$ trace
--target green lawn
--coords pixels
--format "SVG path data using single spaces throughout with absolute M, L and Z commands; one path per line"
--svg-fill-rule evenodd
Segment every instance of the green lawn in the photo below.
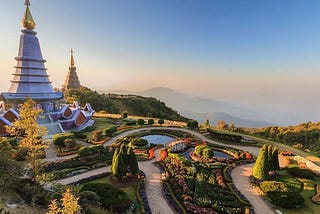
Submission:
M 95 130 L 100 130 L 98 129 L 102 130 L 106 128 L 111 128 L 109 127 L 115 126 L 115 125 L 109 122 L 108 122 L 106 118 L 95 117 L 91 118 L 95 121 L 95 125 L 94 126 Z M 86 134 L 89 140 L 90 138 L 91 140 L 94 131 L 87 131 L 89 132 L 84 132 L 84 134 Z

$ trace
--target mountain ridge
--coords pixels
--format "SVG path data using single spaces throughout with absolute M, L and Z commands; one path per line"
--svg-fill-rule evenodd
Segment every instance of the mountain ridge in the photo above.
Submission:
M 219 120 L 223 120 L 229 123 L 234 122 L 236 126 L 253 127 L 257 127 L 270 126 L 274 124 L 264 121 L 267 116 L 260 112 L 256 112 L 249 109 L 243 108 L 231 103 L 220 101 L 213 99 L 206 98 L 199 96 L 195 96 L 180 92 L 170 88 L 164 87 L 154 87 L 152 88 L 138 92 L 131 92 L 126 90 L 122 90 L 119 92 L 127 91 L 127 94 L 134 94 L 147 97 L 153 97 L 158 99 L 164 102 L 169 106 L 176 110 L 181 114 L 187 117 L 195 119 L 201 123 L 206 119 L 208 119 L 216 122 Z M 117 93 L 120 91 L 112 91 L 112 93 Z

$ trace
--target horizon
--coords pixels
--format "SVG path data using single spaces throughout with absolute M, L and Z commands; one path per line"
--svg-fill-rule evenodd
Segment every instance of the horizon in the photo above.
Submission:
M 30 9 L 37 25 L 35 30 L 38 34 L 43 56 L 47 61 L 46 66 L 54 87 L 60 87 L 64 82 L 68 69 L 70 57 L 70 48 L 74 49 L 75 62 L 81 84 L 95 90 L 120 90 L 141 91 L 154 87 L 166 87 L 186 93 L 237 104 L 258 111 L 279 115 L 289 113 L 297 123 L 320 120 L 320 113 L 313 111 L 320 108 L 320 102 L 316 98 L 320 89 L 319 81 L 320 77 L 319 51 L 320 41 L 320 2 L 314 1 L 303 2 L 299 1 L 207 1 L 152 1 L 141 0 L 133 2 L 126 0 L 120 2 L 115 0 L 107 1 L 98 0 L 93 3 L 84 0 L 54 1 L 32 0 Z M 9 88 L 16 63 L 13 57 L 17 56 L 21 26 L 21 21 L 25 8 L 22 1 L 4 0 L 0 6 L 0 18 L 5 21 L 0 31 L 2 35 L 0 57 L 1 83 L 0 90 L 5 92 Z

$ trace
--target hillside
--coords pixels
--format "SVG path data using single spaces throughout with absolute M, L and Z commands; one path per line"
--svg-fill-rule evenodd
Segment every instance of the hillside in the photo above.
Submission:
M 115 93 L 130 94 L 135 94 L 147 97 L 154 97 L 164 102 L 169 106 L 177 110 L 181 114 L 185 116 L 196 120 L 202 124 L 207 118 L 213 124 L 220 120 L 224 120 L 228 123 L 234 122 L 237 126 L 252 127 L 261 127 L 273 125 L 270 123 L 264 121 L 271 117 L 263 112 L 257 112 L 246 108 L 240 107 L 235 104 L 224 102 L 217 100 L 205 98 L 198 96 L 194 96 L 174 90 L 169 88 L 160 87 L 156 87 L 144 91 L 138 92 L 131 92 L 123 90 L 119 91 L 115 91 Z
M 141 96 L 133 95 L 125 95 L 109 94 L 99 93 L 84 87 L 78 90 L 69 90 L 65 92 L 65 98 L 69 104 L 75 100 L 79 101 L 77 102 L 84 107 L 85 103 L 90 103 L 95 111 L 105 111 L 112 114 L 118 114 L 124 111 L 127 111 L 129 115 L 160 118 L 171 120 L 182 121 L 187 121 L 188 119 L 182 116 L 163 102 L 151 97 L 146 98 Z
M 269 139 L 288 145 L 292 146 L 296 148 L 308 151 L 309 150 L 315 152 L 320 152 L 320 122 L 315 123 L 311 122 L 307 122 L 294 126 L 283 127 L 275 126 L 270 126 L 262 128 L 251 128 L 237 127 L 234 131 L 241 133 L 253 135 L 264 138 Z

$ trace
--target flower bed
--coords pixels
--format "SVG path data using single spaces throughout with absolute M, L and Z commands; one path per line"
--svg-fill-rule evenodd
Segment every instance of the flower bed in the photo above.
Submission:
M 164 149 L 160 151 L 160 156 L 157 161 L 160 162 L 166 159 L 168 154 L 168 151 L 167 153 L 166 149 Z
M 169 182 L 172 189 L 172 194 L 177 198 L 170 200 L 176 204 L 180 202 L 188 212 L 193 213 L 244 213 L 244 212 L 250 204 L 236 189 L 232 184 L 227 184 L 225 177 L 225 174 L 230 172 L 226 168 L 228 164 L 217 162 L 209 164 L 201 163 L 191 163 L 189 160 L 187 164 L 185 160 L 179 160 L 182 158 L 178 154 L 174 154 L 169 153 L 168 158 L 161 162 L 164 164 Z M 233 181 L 229 177 L 229 181 Z
M 107 153 L 97 155 L 97 156 L 82 157 L 78 157 L 78 156 L 73 158 L 46 163 L 42 164 L 42 170 L 46 173 L 54 171 L 61 170 L 67 168 L 74 168 L 82 166 L 89 166 L 89 167 L 100 162 L 110 163 L 111 165 L 112 157 L 113 153 L 109 153 L 105 152 Z

